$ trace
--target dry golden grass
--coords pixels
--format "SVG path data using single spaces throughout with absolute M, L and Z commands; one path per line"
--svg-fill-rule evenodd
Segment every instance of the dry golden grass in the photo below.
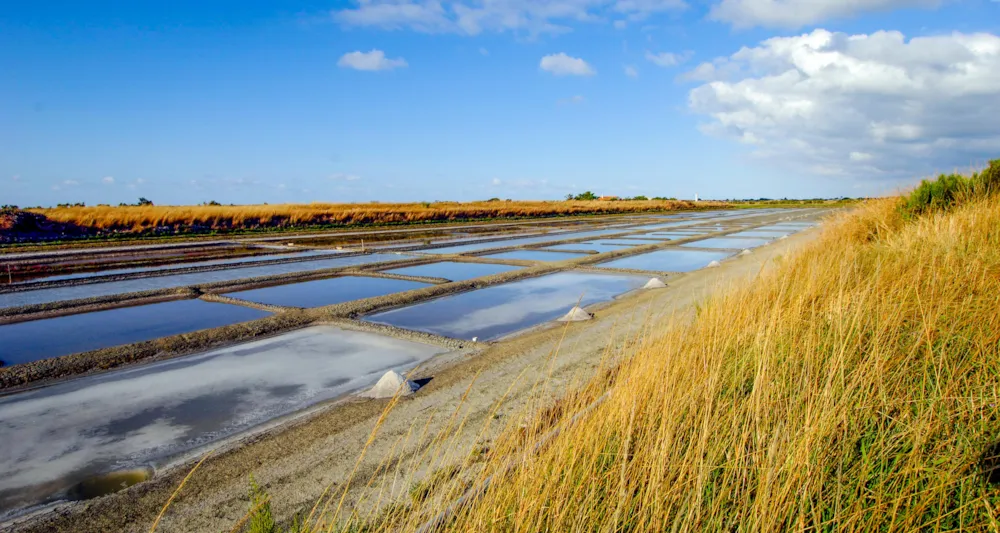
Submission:
M 437 222 L 513 218 L 599 214 L 636 213 L 723 206 L 721 202 L 659 201 L 565 201 L 553 202 L 531 201 L 495 201 L 469 203 L 447 202 L 396 204 L 381 203 L 365 204 L 332 204 L 326 203 L 224 206 L 131 206 L 64 207 L 31 210 L 53 221 L 108 231 L 142 232 L 161 227 L 180 229 L 199 227 L 218 230 L 266 227 L 299 227 L 315 225 L 362 225 Z
M 374 478 L 353 510 L 341 509 L 346 493 L 331 494 L 316 505 L 323 510 L 294 531 L 419 531 L 432 517 L 443 517 L 433 531 L 895 531 L 1000 531 L 1000 470 L 1000 458 L 1000 353 L 1000 198 L 996 197 L 905 220 L 896 199 L 872 201 L 828 223 L 816 241 L 766 271 L 750 286 L 722 293 L 702 306 L 694 320 L 653 324 L 627 348 L 625 362 L 536 414 L 523 427 L 516 418 L 485 453 L 479 443 L 465 450 L 449 439 L 466 420 L 456 415 L 421 456 L 407 459 L 410 471 L 423 470 L 434 483 L 416 484 L 420 497 L 391 499 Z M 463 494 L 474 495 L 465 506 L 448 507 Z M 435 475 L 457 464 L 463 468 L 457 475 Z
M 604 376 L 539 418 L 562 432 L 539 448 L 545 432 L 510 429 L 494 446 L 484 467 L 439 489 L 438 495 L 354 522 L 359 529 L 413 531 L 465 491 L 498 474 L 484 494 L 435 529 L 451 531 L 895 531 L 996 530 L 1000 490 L 984 481 L 982 460 L 1000 436 L 1000 312 L 1000 200 L 981 201 L 905 223 L 894 199 L 873 202 L 830 223 L 818 241 L 762 276 L 755 284 L 708 301 L 691 324 L 661 325 L 638 342 L 613 381 Z M 585 408 L 607 391 L 606 399 L 588 412 Z

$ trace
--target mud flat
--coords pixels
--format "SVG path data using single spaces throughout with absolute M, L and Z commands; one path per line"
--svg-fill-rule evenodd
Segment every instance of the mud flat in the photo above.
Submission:
M 244 431 L 262 422 L 291 413 L 374 382 L 386 370 L 404 371 L 435 355 L 445 352 L 445 348 L 324 325 L 319 325 L 256 341 L 94 377 L 84 378 L 0 399 L 0 494 L 0 515 L 60 499 L 73 498 L 72 488 L 91 478 L 115 471 L 160 466 L 173 457 Z

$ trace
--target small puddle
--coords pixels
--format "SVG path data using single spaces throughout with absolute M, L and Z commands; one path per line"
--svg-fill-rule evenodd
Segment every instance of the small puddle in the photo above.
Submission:
M 389 270 L 384 272 L 405 275 L 435 277 L 443 278 L 455 281 L 459 281 L 497 274 L 518 269 L 522 267 L 507 265 L 475 263 L 467 263 L 447 261 Z
M 686 272 L 696 270 L 705 267 L 712 261 L 721 260 L 732 255 L 732 253 L 673 249 L 666 249 L 617 259 L 598 265 L 604 267 L 673 272 Z
M 428 284 L 412 281 L 356 276 L 339 277 L 279 285 L 230 293 L 226 295 L 263 304 L 304 308 L 317 307 L 411 290 L 429 286 Z
M 567 312 L 582 297 L 582 306 L 610 300 L 619 295 L 642 286 L 648 277 L 568 272 L 563 272 L 518 281 L 445 297 L 368 316 L 364 320 L 461 339 L 492 340 L 557 318 Z
M 191 299 L 128 307 L 10 324 L 0 325 L 0 351 L 5 365 L 19 364 L 48 358 L 143 341 L 262 318 L 271 314 L 257 309 Z
M 119 492 L 129 487 L 152 478 L 154 473 L 152 468 L 146 467 L 112 472 L 95 476 L 82 481 L 69 490 L 69 499 L 78 500 L 86 500 Z

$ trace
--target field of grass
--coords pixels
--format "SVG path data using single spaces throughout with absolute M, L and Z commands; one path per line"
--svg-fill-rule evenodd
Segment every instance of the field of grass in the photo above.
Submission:
M 328 204 L 324 203 L 227 206 L 132 206 L 64 207 L 30 210 L 52 221 L 105 231 L 141 233 L 159 228 L 170 228 L 174 230 L 225 230 L 276 227 L 385 225 L 474 220 L 654 212 L 723 206 L 718 202 L 665 201 L 569 201 L 547 202 L 535 201 L 447 202 L 398 204 L 381 203 L 361 204 Z
M 722 293 L 699 308 L 695 319 L 653 323 L 626 350 L 624 361 L 553 405 L 512 420 L 496 441 L 462 450 L 444 431 L 422 457 L 397 459 L 423 462 L 423 479 L 393 480 L 411 486 L 407 497 L 389 499 L 387 487 L 371 484 L 358 503 L 336 487 L 301 515 L 293 531 L 418 531 L 436 516 L 433 531 L 891 531 L 1000 530 L 1000 318 L 1000 196 L 967 193 L 914 213 L 912 197 L 872 200 L 826 223 L 818 239 L 765 271 L 752 285 Z M 248 516 L 270 511 L 268 501 L 260 495 Z M 254 533 L 285 531 L 269 521 Z

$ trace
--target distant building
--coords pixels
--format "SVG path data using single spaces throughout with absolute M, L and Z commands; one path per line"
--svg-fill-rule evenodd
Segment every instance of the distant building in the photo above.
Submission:
M 694 201 L 699 201 L 699 195 L 696 193 L 694 197 Z
M 602 196 L 597 198 L 598 201 L 603 201 L 618 200 L 618 196 Z

